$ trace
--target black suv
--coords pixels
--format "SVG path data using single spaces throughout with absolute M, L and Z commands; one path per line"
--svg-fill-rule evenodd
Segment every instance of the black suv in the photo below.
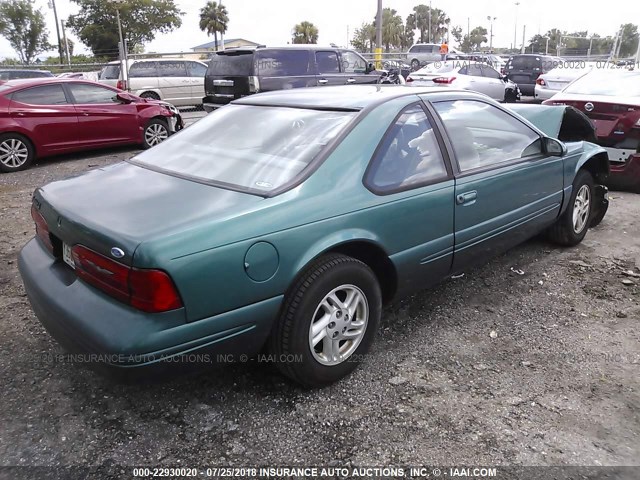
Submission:
M 546 73 L 562 63 L 562 59 L 555 57 L 545 55 L 533 54 L 521 54 L 510 57 L 504 68 L 504 72 L 510 80 L 518 85 L 522 95 L 535 96 L 535 87 L 536 81 L 539 75 Z
M 378 71 L 359 54 L 351 50 L 313 45 L 294 45 L 283 47 L 240 47 L 218 52 L 212 56 L 205 78 L 205 96 L 203 100 L 204 109 L 208 112 L 235 99 L 255 93 L 285 89 L 329 85 L 362 84 L 376 84 L 382 73 Z

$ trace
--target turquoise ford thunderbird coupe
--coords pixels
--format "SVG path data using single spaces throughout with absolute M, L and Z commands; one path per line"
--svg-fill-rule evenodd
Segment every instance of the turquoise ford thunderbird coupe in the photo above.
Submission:
M 600 185 L 609 171 L 606 150 L 584 140 L 594 134 L 590 122 L 570 107 L 522 106 L 510 111 L 483 95 L 447 89 L 368 86 L 310 88 L 261 94 L 236 100 L 159 145 L 124 162 L 49 184 L 34 191 L 32 210 L 37 235 L 20 251 L 19 267 L 33 310 L 47 329 L 65 348 L 105 360 L 109 367 L 139 372 L 187 356 L 250 356 L 266 350 L 284 374 L 307 387 L 332 383 L 354 370 L 374 340 L 384 304 L 442 280 L 544 231 L 559 245 L 574 246 L 605 216 L 608 190 Z

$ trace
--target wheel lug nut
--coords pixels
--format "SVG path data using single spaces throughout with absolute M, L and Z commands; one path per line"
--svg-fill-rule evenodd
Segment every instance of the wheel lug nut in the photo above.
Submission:
M 336 318 L 340 318 L 342 316 L 342 312 L 338 311 L 336 313 Z
M 335 338 L 337 337 L 339 333 L 338 332 L 334 332 L 332 337 Z
M 330 328 L 334 328 L 336 324 L 334 323 L 336 322 L 330 322 L 328 326 Z

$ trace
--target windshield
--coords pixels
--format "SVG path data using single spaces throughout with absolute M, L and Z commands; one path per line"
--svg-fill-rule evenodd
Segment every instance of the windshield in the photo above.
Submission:
M 572 94 L 613 96 L 630 97 L 635 97 L 640 96 L 640 72 L 608 71 L 593 71 L 580 78 L 566 88 L 564 92 Z
M 235 189 L 266 193 L 285 185 L 305 169 L 357 113 L 351 112 L 322 111 L 296 108 L 238 105 L 229 105 L 218 110 L 152 149 L 146 151 L 133 158 L 133 162 L 206 182 Z
M 426 66 L 416 73 L 426 74 L 431 73 L 445 73 L 453 71 L 455 67 L 459 67 L 463 65 L 459 61 L 458 63 L 450 62 L 445 62 L 443 63 L 439 62 L 435 62 Z

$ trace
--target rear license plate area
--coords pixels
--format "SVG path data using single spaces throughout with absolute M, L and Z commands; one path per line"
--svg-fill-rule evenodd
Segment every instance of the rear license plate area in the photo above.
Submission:
M 72 253 L 72 250 L 70 246 L 64 243 L 62 245 L 63 261 L 72 268 L 75 269 L 75 265 Z

